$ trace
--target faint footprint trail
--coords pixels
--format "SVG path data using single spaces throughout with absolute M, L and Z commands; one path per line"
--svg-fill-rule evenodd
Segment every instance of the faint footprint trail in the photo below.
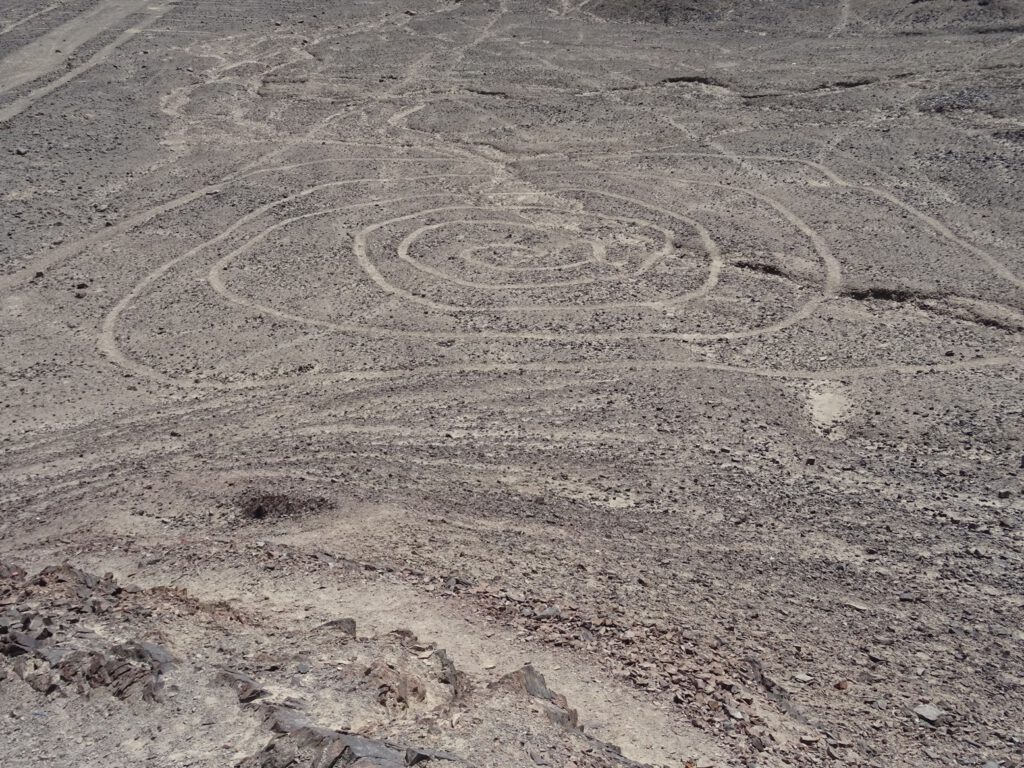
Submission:
M 6 122 L 19 115 L 38 101 L 106 60 L 118 48 L 154 23 L 170 9 L 170 4 L 151 4 L 146 0 L 107 0 L 84 14 L 53 30 L 25 48 L 17 51 L 0 61 L 0 95 L 54 72 L 66 61 L 75 49 L 134 14 L 139 14 L 136 24 L 124 31 L 81 64 L 69 69 L 65 74 L 19 97 L 0 109 L 0 123 Z
M 852 0 L 840 0 L 839 5 L 839 16 L 836 24 L 829 36 L 832 37 L 842 34 L 846 29 L 849 23 L 851 16 L 851 6 Z
M 146 4 L 146 0 L 104 0 L 76 17 L 55 28 L 28 44 L 9 53 L 0 60 L 0 95 L 16 89 L 58 69 L 72 56 L 77 49 L 106 30 L 116 26 L 125 18 L 139 10 Z
M 6 22 L 0 30 L 0 35 L 8 33 L 28 22 L 61 6 L 63 2 L 59 0 L 42 8 L 16 20 Z

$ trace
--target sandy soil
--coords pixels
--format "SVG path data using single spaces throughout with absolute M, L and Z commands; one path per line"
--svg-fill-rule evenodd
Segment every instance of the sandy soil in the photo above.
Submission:
M 420 764 L 629 766 L 1024 765 L 1024 74 L 1024 8 L 1013 0 L 809 0 L 799 3 L 596 0 L 406 3 L 11 0 L 0 5 L 0 728 L 5 765 L 303 766 Z

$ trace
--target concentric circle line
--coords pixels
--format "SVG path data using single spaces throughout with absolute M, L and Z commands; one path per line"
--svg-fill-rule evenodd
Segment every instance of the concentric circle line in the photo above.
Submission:
M 347 332 L 377 332 L 387 335 L 412 338 L 453 338 L 463 335 L 467 337 L 555 339 L 565 338 L 565 334 L 530 334 L 526 332 L 485 332 L 464 334 L 448 332 L 410 331 L 347 323 L 338 323 L 287 313 L 245 298 L 229 290 L 224 282 L 223 273 L 225 267 L 239 255 L 274 232 L 295 222 L 308 219 L 363 207 L 422 198 L 429 195 L 416 195 L 340 206 L 290 217 L 258 233 L 240 246 L 217 261 L 208 272 L 208 281 L 215 292 L 234 303 L 256 309 L 282 318 Z M 690 341 L 705 337 L 699 334 L 659 334 L 601 333 L 595 334 L 585 334 L 586 338 L 614 339 L 645 338 L 681 338 L 686 335 Z M 684 295 L 656 302 L 646 304 L 636 303 L 628 306 L 646 306 L 657 308 L 673 305 L 689 297 Z M 717 255 L 717 248 L 708 236 L 706 244 L 712 254 Z M 370 262 L 363 266 L 368 273 L 376 268 Z M 692 293 L 706 293 L 706 285 Z M 587 309 L 601 309 L 603 305 L 589 305 Z M 428 209 L 420 213 L 430 213 L 444 209 Z M 447 305 L 438 305 L 448 312 Z M 210 246 L 220 240 L 209 241 Z M 537 309 L 551 309 L 542 305 Z M 699 231 L 704 229 L 696 225 Z M 358 243 L 359 234 L 355 236 Z
M 5 290 L 29 281 L 36 271 L 45 270 L 79 253 L 89 246 L 108 241 L 113 237 L 125 234 L 161 215 L 181 208 L 208 195 L 222 192 L 227 185 L 259 175 L 279 172 L 312 165 L 345 162 L 350 159 L 373 160 L 378 158 L 360 156 L 355 158 L 333 157 L 242 171 L 228 176 L 218 182 L 208 184 L 130 215 L 112 226 L 49 250 L 28 260 L 27 264 L 11 274 L 0 274 L 0 290 Z M 451 156 L 447 157 L 404 158 L 388 158 L 395 161 L 457 162 L 470 161 L 466 157 Z M 367 143 L 358 143 L 357 146 L 372 146 Z
M 848 181 L 833 169 L 822 163 L 804 159 L 772 155 L 750 154 L 735 154 L 737 160 L 748 160 L 799 164 L 819 172 L 837 187 L 860 190 L 868 192 L 901 208 L 941 236 L 982 259 L 995 274 L 1018 288 L 1024 289 L 1024 280 L 996 257 L 960 236 L 939 220 L 898 197 L 888 190 L 879 187 Z M 714 159 L 732 159 L 719 153 L 675 152 L 653 150 L 622 153 L 608 153 L 596 152 L 578 156 L 594 158 L 619 158 L 643 155 L 678 157 L 694 157 Z
M 147 274 L 126 294 L 116 303 L 104 318 L 97 341 L 98 348 L 107 358 L 122 368 L 167 384 L 176 385 L 177 381 L 131 359 L 122 352 L 116 338 L 116 327 L 121 315 L 148 287 L 160 279 L 176 266 L 211 246 L 223 241 L 246 224 L 258 218 L 274 208 L 310 195 L 319 190 L 355 184 L 395 179 L 376 177 L 327 182 L 313 186 L 263 205 L 244 215 L 214 237 L 165 262 Z M 482 173 L 469 174 L 448 174 L 406 178 L 401 181 L 443 178 L 489 176 Z M 356 205 L 375 205 L 381 202 L 376 200 Z
M 512 332 L 486 331 L 466 333 L 405 330 L 351 323 L 340 323 L 288 313 L 232 293 L 221 281 L 221 270 L 252 243 L 253 239 L 213 265 L 207 275 L 211 287 L 228 301 L 255 311 L 298 323 L 342 332 L 402 338 L 443 339 L 511 339 L 606 341 L 643 339 L 684 341 L 724 341 L 747 338 L 783 329 L 807 316 L 822 299 L 815 299 L 801 311 L 769 325 L 738 331 L 725 331 L 716 333 L 638 332 L 619 331 L 572 334 L 556 332 Z M 151 285 L 184 260 L 223 240 L 243 226 L 277 206 L 312 194 L 322 189 L 353 184 L 396 180 L 388 177 L 377 177 L 335 181 L 313 186 L 262 206 L 242 217 L 214 238 L 165 263 L 142 279 L 128 295 L 122 298 L 105 319 L 99 343 L 109 359 L 128 370 L 166 384 L 230 389 L 269 385 L 271 381 L 221 383 L 199 382 L 167 376 L 124 355 L 118 347 L 114 334 L 120 314 Z M 749 194 L 764 201 L 792 222 L 800 220 L 779 203 L 755 192 L 731 185 L 650 175 L 591 172 L 595 176 L 602 175 L 625 178 L 638 178 L 649 182 L 654 177 L 674 184 L 709 185 Z M 641 205 L 678 219 L 680 214 L 638 200 L 597 190 L 584 191 Z M 354 206 L 379 205 L 412 199 L 444 196 L 436 194 L 374 200 Z M 438 174 L 415 177 L 421 179 L 491 176 L 483 173 L 470 174 Z M 523 196 L 526 192 L 483 193 L 487 197 Z M 819 245 L 824 245 L 809 227 L 801 231 Z M 721 266 L 712 264 L 712 278 L 716 279 Z M 323 215 L 323 210 L 301 216 Z M 342 378 L 360 377 L 353 373 Z
M 22 268 L 8 275 L 0 275 L 0 289 L 6 289 L 30 280 L 35 271 L 51 267 L 77 253 L 89 245 L 123 234 L 160 215 L 180 208 L 208 194 L 220 191 L 228 184 L 238 180 L 276 171 L 323 163 L 345 162 L 345 157 L 331 157 L 318 160 L 277 166 L 251 167 L 225 178 L 220 182 L 207 185 L 152 206 L 136 213 L 107 229 L 47 251 L 30 259 Z M 980 257 L 1000 276 L 1019 287 L 1024 285 L 1020 278 L 989 253 L 962 238 L 939 221 L 884 190 L 847 181 L 833 169 L 821 163 L 794 157 L 753 154 L 737 154 L 736 158 L 743 160 L 760 160 L 798 164 L 816 170 L 837 186 L 865 190 L 897 204 L 938 234 Z M 564 153 L 550 153 L 542 157 L 519 159 L 520 166 L 548 159 L 553 156 L 573 158 L 620 158 L 633 157 L 639 154 L 720 159 L 724 157 L 721 153 L 665 151 L 668 147 L 640 152 L 597 152 L 568 155 Z M 463 156 L 454 155 L 447 157 L 407 158 L 393 158 L 402 161 L 468 160 Z M 647 174 L 642 178 L 673 178 L 654 174 Z M 373 146 L 371 142 L 352 142 L 357 146 Z M 266 159 L 276 156 L 281 152 L 272 152 Z M 619 171 L 605 171 L 611 175 L 618 175 Z
M 595 176 L 617 176 L 631 179 L 648 180 L 655 178 L 677 187 L 688 185 L 705 186 L 746 194 L 765 203 L 774 209 L 811 241 L 826 268 L 826 279 L 823 288 L 823 298 L 836 295 L 841 284 L 841 266 L 821 236 L 787 207 L 770 196 L 742 187 L 714 182 L 654 174 L 639 174 L 615 171 L 600 171 L 574 170 L 573 173 Z M 541 171 L 536 175 L 562 175 L 562 171 Z M 600 193 L 628 201 L 628 198 L 608 193 Z M 661 210 L 654 206 L 648 206 L 655 210 Z
M 512 222 L 497 219 L 461 219 L 424 226 L 414 231 L 402 240 L 398 248 L 399 257 L 411 264 L 416 269 L 465 287 L 488 289 L 544 288 L 561 287 L 590 284 L 601 281 L 613 281 L 622 275 L 597 276 L 556 282 L 495 284 L 463 280 L 437 269 L 428 267 L 409 254 L 409 249 L 416 238 L 427 232 L 451 225 L 484 223 L 495 224 L 508 224 Z M 571 267 L 579 268 L 596 263 L 603 263 L 610 266 L 606 261 L 601 261 L 595 257 L 566 264 L 543 267 L 512 267 L 489 264 L 481 260 L 463 257 L 463 260 L 488 268 L 512 272 L 565 270 Z M 484 245 L 477 248 L 489 247 Z
M 812 310 L 822 301 L 822 297 L 812 297 L 801 309 L 774 323 L 740 331 L 725 331 L 717 333 L 684 332 L 597 332 L 583 333 L 476 331 L 472 332 L 424 331 L 396 329 L 352 323 L 342 323 L 285 312 L 260 302 L 236 294 L 225 286 L 222 276 L 223 268 L 246 249 L 277 229 L 293 221 L 346 210 L 349 206 L 299 215 L 278 223 L 220 259 L 210 269 L 208 281 L 216 292 L 233 303 L 286 320 L 349 333 L 372 334 L 404 338 L 451 339 L 501 339 L 601 341 L 616 341 L 642 339 L 692 341 L 723 341 L 748 338 L 781 330 L 810 315 Z M 355 206 L 374 205 L 427 197 L 441 197 L 442 193 L 356 203 Z M 717 280 L 716 263 L 722 264 L 713 242 L 708 245 L 718 257 L 712 264 L 712 273 L 708 278 Z M 380 287 L 388 293 L 397 293 L 378 271 Z M 372 262 L 365 261 L 363 266 L 372 279 L 376 270 Z M 486 193 L 486 196 L 520 196 L 521 192 Z M 758 197 L 756 193 L 736 187 L 715 184 L 726 189 L 744 191 Z M 674 179 L 668 180 L 702 185 L 708 182 Z M 680 215 L 653 206 L 649 207 L 675 217 Z M 359 257 L 360 232 L 353 247 Z M 765 198 L 775 208 L 788 211 L 785 207 Z M 706 293 L 709 288 L 707 283 L 700 290 Z M 430 213 L 430 208 L 413 215 Z M 615 195 L 607 195 L 626 200 L 630 199 Z
M 559 282 L 498 284 L 478 283 L 464 280 L 423 264 L 409 255 L 409 248 L 413 241 L 424 233 L 454 223 L 485 222 L 500 222 L 500 220 L 474 220 L 435 223 L 418 228 L 405 237 L 398 246 L 398 257 L 415 268 L 439 278 L 470 288 L 502 289 L 566 287 L 619 279 L 621 275 L 613 275 L 606 277 L 590 277 Z M 652 226 L 666 236 L 667 245 L 663 247 L 659 253 L 659 257 L 663 258 L 672 252 L 671 233 L 663 228 L 639 220 L 608 216 L 587 211 L 587 215 L 612 221 L 627 222 Z M 454 206 L 446 209 L 431 209 L 428 213 L 436 213 L 442 210 L 481 210 L 472 206 Z M 535 206 L 517 206 L 520 210 L 524 209 L 557 211 L 557 209 Z M 648 302 L 632 302 L 627 306 L 655 306 Z M 698 229 L 699 225 L 681 216 L 676 216 Z M 387 221 L 384 225 L 400 220 L 415 218 L 415 215 Z M 481 311 L 497 311 L 501 308 L 489 308 Z M 601 308 L 610 308 L 614 305 L 609 304 Z M 586 308 L 599 308 L 596 304 Z M 635 274 L 639 276 L 643 272 L 638 270 Z
M 384 291 L 404 299 L 441 312 L 472 312 L 487 313 L 532 311 L 567 311 L 576 307 L 561 308 L 546 304 L 515 304 L 498 307 L 464 307 L 434 301 L 397 287 L 384 277 L 370 258 L 367 243 L 368 236 L 375 231 L 391 224 L 449 210 L 454 207 L 442 207 L 434 209 L 428 209 L 386 220 L 365 228 L 355 235 L 353 249 L 360 264 L 374 282 Z M 664 309 L 708 294 L 718 282 L 723 263 L 720 252 L 707 230 L 697 222 L 684 215 L 638 200 L 597 190 L 575 187 L 561 187 L 550 190 L 555 193 L 564 192 L 581 192 L 616 199 L 645 207 L 686 223 L 696 229 L 710 258 L 708 276 L 702 285 L 692 291 L 664 299 L 645 302 L 619 302 L 585 305 L 587 310 L 621 309 L 627 307 L 642 307 L 650 309 Z M 640 275 L 651 268 L 663 256 L 656 254 L 647 258 L 636 274 Z M 500 193 L 496 192 L 486 196 L 520 196 L 519 192 Z M 652 338 L 674 338 L 669 334 L 655 334 Z M 455 209 L 473 209 L 473 206 L 460 206 Z M 434 275 L 449 279 L 444 273 Z M 586 338 L 596 338 L 590 334 Z
M 572 192 L 594 194 L 647 208 L 664 214 L 672 218 L 678 219 L 694 227 L 702 236 L 703 244 L 712 256 L 711 268 L 715 274 L 716 282 L 718 272 L 723 265 L 717 247 L 707 247 L 711 240 L 710 235 L 705 228 L 691 217 L 639 200 L 625 196 L 600 190 L 593 190 L 581 187 L 556 187 L 553 192 Z M 637 274 L 643 274 L 656 264 L 660 256 L 652 255 L 645 260 Z M 642 224 L 647 222 L 637 221 Z

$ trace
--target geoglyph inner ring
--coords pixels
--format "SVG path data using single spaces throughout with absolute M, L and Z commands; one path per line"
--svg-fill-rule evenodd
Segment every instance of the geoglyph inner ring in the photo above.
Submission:
M 600 259 L 605 250 L 603 244 L 598 241 L 588 241 L 588 243 L 562 247 L 551 253 L 545 252 L 519 243 L 495 242 L 465 247 L 458 252 L 458 257 L 473 267 L 487 269 L 497 272 L 534 273 L 555 272 L 565 270 L 572 270 L 585 266 L 592 261 Z M 567 260 L 567 256 L 575 250 L 582 253 L 583 258 L 573 261 Z M 589 253 L 585 246 L 589 245 Z
M 549 200 L 520 202 L 510 194 L 497 205 L 452 205 L 408 213 L 366 226 L 354 237 L 355 255 L 372 280 L 387 292 L 439 310 L 456 312 L 557 311 L 635 307 L 663 308 L 706 293 L 715 286 L 722 263 L 718 248 L 706 227 L 684 215 L 651 209 L 649 218 L 596 211 L 578 203 L 557 207 Z M 630 200 L 630 209 L 647 208 L 642 203 Z

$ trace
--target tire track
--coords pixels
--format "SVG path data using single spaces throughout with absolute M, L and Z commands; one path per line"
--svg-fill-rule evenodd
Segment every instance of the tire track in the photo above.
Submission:
M 63 0 L 59 0 L 40 9 L 14 21 L 5 23 L 0 30 L 0 35 L 6 34 L 21 26 L 31 20 L 58 8 L 63 4 Z
M 62 25 L 15 54 L 0 61 L 0 95 L 55 71 L 77 48 L 135 13 L 141 12 L 137 24 L 127 29 L 81 64 L 49 83 L 33 90 L 0 109 L 0 125 L 19 115 L 38 101 L 106 60 L 117 49 L 163 16 L 171 8 L 170 3 L 161 5 L 148 5 L 148 0 L 106 0 L 85 14 Z
M 886 375 L 913 376 L 967 371 L 1008 366 L 1020 368 L 1021 360 L 1010 357 L 994 357 L 935 365 L 884 364 L 817 371 L 758 369 L 704 362 L 656 361 L 508 364 L 446 366 L 376 374 L 374 381 L 466 373 L 558 373 L 577 374 L 598 371 L 621 374 L 649 370 L 665 371 L 710 370 L 742 376 L 765 377 L 780 380 L 798 379 L 824 381 Z M 404 438 L 436 441 L 437 446 L 450 446 L 452 440 L 472 440 L 483 437 L 489 445 L 497 443 L 529 448 L 532 440 L 538 448 L 557 445 L 559 441 L 589 439 L 596 443 L 621 442 L 625 434 L 617 430 L 574 429 L 562 427 L 521 427 L 513 434 L 506 429 L 454 428 L 446 422 L 433 426 L 417 427 L 406 425 L 341 422 L 324 424 L 321 414 L 310 416 L 308 407 L 295 410 L 306 415 L 306 422 L 281 432 L 275 425 L 278 411 L 265 410 L 266 420 L 253 424 L 234 435 L 230 445 L 236 446 L 260 439 L 271 429 L 276 439 L 336 435 L 349 435 L 361 437 Z M 140 442 L 139 434 L 127 425 L 120 443 L 93 441 L 98 446 L 95 453 L 82 455 L 80 450 L 68 450 L 65 455 L 38 456 L 31 463 L 8 467 L 2 473 L 8 492 L 0 501 L 8 505 L 24 497 L 16 489 L 18 485 L 47 483 L 36 495 L 45 497 L 52 481 L 59 479 L 61 486 L 77 492 L 80 483 L 100 474 L 132 472 L 137 462 L 169 461 L 177 457 L 192 455 L 189 442 L 183 440 L 172 446 L 162 437 Z M 279 461 L 308 467 L 310 457 L 326 460 L 316 453 L 291 457 Z M 668 435 L 664 438 L 671 443 L 678 435 Z M 221 417 L 229 415 L 215 409 L 210 409 Z M 225 458 L 234 451 L 229 446 L 225 451 Z M 645 438 L 660 434 L 643 432 Z M 92 460 L 93 455 L 102 457 L 100 462 Z M 248 410 L 243 404 L 240 414 Z M 66 436 L 60 441 L 67 446 Z M 366 418 L 375 418 L 371 411 Z

